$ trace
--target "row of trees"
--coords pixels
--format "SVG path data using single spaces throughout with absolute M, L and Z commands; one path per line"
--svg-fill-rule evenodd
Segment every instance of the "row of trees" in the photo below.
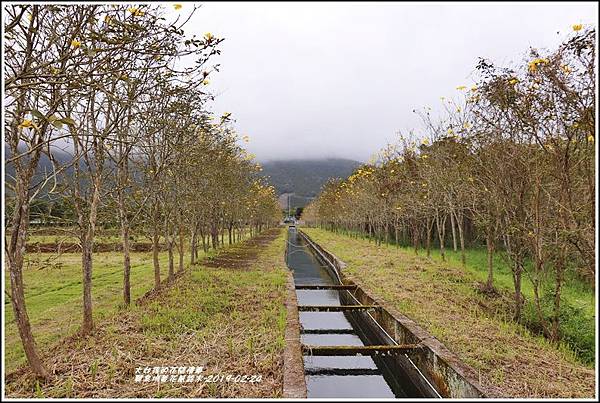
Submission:
M 442 99 L 444 110 L 441 118 L 432 118 L 428 109 L 418 112 L 423 119 L 425 131 L 418 142 L 413 134 L 400 136 L 399 142 L 384 149 L 376 162 L 363 165 L 346 180 L 336 180 L 327 184 L 320 195 L 303 213 L 306 220 L 333 229 L 341 229 L 364 233 L 382 240 L 394 239 L 397 243 L 408 237 L 417 251 L 423 244 L 429 256 L 432 241 L 438 245 L 443 259 L 448 236 L 451 231 L 455 251 L 460 244 L 463 265 L 466 259 L 465 244 L 471 241 L 486 242 L 488 254 L 488 289 L 493 289 L 493 254 L 500 247 L 510 262 L 514 286 L 514 318 L 520 321 L 523 306 L 522 283 L 524 274 L 532 281 L 536 308 L 544 332 L 552 341 L 560 338 L 561 289 L 569 266 L 593 283 L 595 279 L 595 57 L 595 30 L 574 26 L 574 31 L 559 48 L 542 57 L 536 49 L 531 51 L 524 68 L 497 68 L 485 59 L 478 63 L 479 82 L 471 88 L 460 86 L 456 89 L 464 94 L 460 101 Z M 553 305 L 550 320 L 542 313 L 540 286 L 549 282 L 553 285 Z
M 49 374 L 37 353 L 24 299 L 23 268 L 32 202 L 39 198 L 62 201 L 71 213 L 62 215 L 62 219 L 69 219 L 81 247 L 83 284 L 83 318 L 81 333 L 87 336 L 94 327 L 92 312 L 92 274 L 94 258 L 94 242 L 99 224 L 116 223 L 120 231 L 123 255 L 123 303 L 130 305 L 130 240 L 132 231 L 147 235 L 152 241 L 155 288 L 161 287 L 159 252 L 164 243 L 169 255 L 168 273 L 171 280 L 175 275 L 175 256 L 178 252 L 178 270 L 183 272 L 185 243 L 190 241 L 191 263 L 197 261 L 200 239 L 204 248 L 220 246 L 225 232 L 232 243 L 244 230 L 259 231 L 277 221 L 279 213 L 274 190 L 259 180 L 257 172 L 260 168 L 240 146 L 238 137 L 231 127 L 229 113 L 216 118 L 205 109 L 212 96 L 206 90 L 210 74 L 218 70 L 218 65 L 209 65 L 222 40 L 208 33 L 199 38 L 185 36 L 183 28 L 197 9 L 168 21 L 164 6 L 144 5 L 138 7 L 92 4 L 88 5 L 10 5 L 5 8 L 5 93 L 6 203 L 11 213 L 6 222 L 5 256 L 10 276 L 10 295 L 15 317 L 28 362 L 39 377 L 48 378 Z M 40 160 L 50 161 L 41 170 Z M 178 12 L 183 6 L 173 5 Z

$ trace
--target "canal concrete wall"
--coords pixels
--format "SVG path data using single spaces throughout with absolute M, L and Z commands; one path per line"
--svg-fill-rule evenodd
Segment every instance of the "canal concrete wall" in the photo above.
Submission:
M 353 296 L 363 305 L 378 305 L 382 307 L 371 314 L 379 326 L 398 344 L 417 344 L 423 347 L 410 354 L 410 358 L 418 369 L 442 397 L 455 398 L 479 398 L 500 396 L 500 392 L 496 388 L 490 387 L 484 388 L 478 381 L 478 375 L 474 370 L 459 359 L 457 355 L 448 350 L 441 342 L 427 332 L 411 319 L 394 309 L 386 306 L 385 303 L 364 290 L 360 285 L 347 278 L 343 270 L 348 266 L 333 254 L 316 243 L 307 235 L 299 230 L 300 234 L 313 249 L 330 265 L 337 271 L 342 284 L 357 286 Z
M 292 272 L 288 269 L 288 278 L 286 288 L 286 313 L 285 344 L 283 362 L 283 398 L 307 398 L 307 390 L 304 372 L 304 366 L 300 334 L 300 326 L 297 299 L 295 288 L 295 284 Z M 283 264 L 287 267 L 285 260 L 283 260 Z M 286 257 L 287 255 L 287 246 L 286 248 Z

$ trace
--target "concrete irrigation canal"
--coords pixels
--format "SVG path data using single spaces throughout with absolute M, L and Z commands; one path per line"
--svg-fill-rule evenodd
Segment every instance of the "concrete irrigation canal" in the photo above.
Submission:
M 484 391 L 477 383 L 472 370 L 460 361 L 440 343 L 409 319 L 396 313 L 392 314 L 376 300 L 363 291 L 359 286 L 344 278 L 343 269 L 344 263 L 312 241 L 308 236 L 294 226 L 288 228 L 288 242 L 286 250 L 286 262 L 293 275 L 297 304 L 301 357 L 287 359 L 302 361 L 304 378 L 303 382 L 296 382 L 296 392 L 289 393 L 289 397 L 332 398 L 398 398 L 485 397 Z M 286 380 L 284 376 L 284 395 Z

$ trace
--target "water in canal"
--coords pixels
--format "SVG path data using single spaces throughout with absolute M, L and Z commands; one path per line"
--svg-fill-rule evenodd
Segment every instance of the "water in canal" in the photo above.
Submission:
M 424 397 L 393 359 L 365 356 L 312 356 L 304 355 L 304 361 L 308 398 L 383 398 L 406 397 Z M 299 312 L 301 328 L 301 340 L 303 344 L 329 346 L 356 346 L 386 344 L 369 330 L 369 325 L 365 323 L 364 316 L 341 312 Z M 292 270 L 296 285 L 310 285 L 339 284 L 336 274 L 322 259 L 316 255 L 292 226 L 288 233 L 288 243 L 286 259 L 288 267 Z M 344 290 L 297 290 L 298 305 L 344 305 L 343 301 L 347 301 L 351 292 Z

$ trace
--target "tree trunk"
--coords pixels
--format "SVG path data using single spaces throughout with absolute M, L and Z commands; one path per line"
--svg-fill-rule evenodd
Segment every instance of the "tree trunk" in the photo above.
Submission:
M 206 241 L 205 236 L 204 228 L 205 227 L 201 226 L 199 228 L 199 233 L 201 238 L 202 244 L 202 248 L 205 254 L 207 251 Z
M 86 335 L 90 334 L 93 328 L 92 303 L 92 280 L 93 258 L 93 247 L 97 217 L 97 211 L 100 198 L 101 171 L 95 174 L 94 181 L 94 187 L 87 224 L 85 228 L 86 233 L 82 240 L 82 257 L 83 279 L 83 314 L 82 335 Z
M 191 265 L 195 265 L 197 256 L 197 232 L 195 226 L 192 231 L 190 245 L 190 263 Z
M 131 270 L 130 254 L 129 231 L 129 224 L 126 218 L 123 220 L 122 218 L 122 235 L 123 257 L 123 275 L 124 273 L 123 282 L 123 292 L 124 304 L 129 307 L 131 300 L 130 272 Z
M 415 220 L 413 220 L 412 229 L 412 234 L 414 251 L 415 255 L 418 255 L 419 240 L 419 236 L 418 225 Z
M 560 338 L 560 314 L 561 292 L 563 281 L 565 248 L 561 245 L 559 255 L 557 261 L 555 265 L 555 284 L 554 297 L 553 312 L 551 334 L 551 341 L 557 342 Z
M 168 275 L 169 281 L 172 281 L 174 277 L 174 251 L 173 253 L 174 245 L 174 240 L 169 236 L 167 241 L 168 251 Z
M 10 241 L 6 250 L 6 260 L 9 268 L 10 278 L 11 303 L 13 310 L 15 320 L 23 346 L 26 358 L 33 372 L 41 379 L 49 379 L 50 375 L 38 355 L 35 340 L 31 330 L 30 322 L 28 317 L 24 295 L 24 291 L 22 271 L 29 218 L 29 196 L 27 192 L 27 187 L 22 185 L 21 178 L 17 178 L 15 207 L 12 218 Z
M 458 213 L 456 213 L 456 224 L 458 228 L 460 242 L 461 252 L 461 262 L 463 267 L 467 266 L 466 265 L 466 253 L 465 249 L 464 230 L 464 215 L 462 211 Z M 456 252 L 456 247 L 455 250 Z
M 123 255 L 123 301 L 125 306 L 129 306 L 131 301 L 130 278 L 131 265 L 130 260 L 130 248 L 129 237 L 130 227 L 125 200 L 125 190 L 128 184 L 129 166 L 129 160 L 128 145 L 119 142 L 119 153 L 120 157 L 117 166 L 117 176 L 118 180 L 117 187 L 117 202 L 119 213 L 119 219 L 121 226 L 121 231 Z M 127 127 L 131 119 L 131 108 L 128 114 Z
M 118 205 L 121 228 L 121 233 L 123 253 L 123 301 L 125 306 L 129 306 L 131 301 L 130 280 L 131 263 L 130 262 L 130 248 L 129 235 L 130 227 L 125 205 L 124 195 L 123 192 L 124 181 L 123 172 L 119 172 L 119 176 L 121 177 L 118 198 Z M 120 165 L 122 171 L 127 168 Z
M 426 234 L 426 251 L 427 257 L 431 257 L 431 238 L 433 226 L 433 219 L 432 221 L 430 217 L 427 217 L 426 224 L 427 228 L 426 229 L 427 233 Z
M 521 284 L 523 267 L 520 261 L 516 263 L 513 271 L 514 293 L 514 320 L 519 322 L 521 318 L 522 305 L 523 301 L 521 294 Z
M 211 229 L 212 246 L 215 251 L 218 247 L 219 240 L 218 239 L 218 230 L 215 224 L 213 222 Z
M 453 244 L 453 248 L 454 252 L 457 252 L 458 248 L 457 247 L 457 241 L 455 225 L 455 221 L 453 211 L 451 211 L 450 218 L 451 224 L 451 228 Z
M 160 271 L 159 254 L 159 227 L 158 229 L 159 213 L 158 207 L 156 204 L 154 207 L 154 212 L 153 216 L 154 220 L 153 231 L 152 243 L 153 261 L 154 273 L 155 285 L 155 289 L 159 289 L 161 285 Z
M 386 220 L 384 228 L 385 234 L 385 243 L 388 244 L 389 244 L 389 222 Z
M 445 261 L 445 228 L 446 216 L 442 217 L 444 218 L 440 220 L 439 213 L 436 212 L 435 221 L 436 219 L 436 224 L 438 235 L 440 246 L 440 254 L 443 261 Z
M 179 232 L 179 242 L 178 246 L 179 258 L 179 265 L 178 269 L 180 273 L 184 271 L 184 232 L 182 227 L 180 225 Z
M 86 335 L 90 334 L 93 328 L 92 305 L 91 291 L 92 275 L 92 251 L 93 245 L 86 235 L 86 239 L 82 240 L 82 258 L 83 280 L 83 322 L 81 331 L 82 335 Z
M 493 260 L 495 245 L 490 232 L 488 231 L 486 238 L 487 253 L 488 273 L 486 287 L 487 291 L 491 291 L 494 289 L 493 282 Z

